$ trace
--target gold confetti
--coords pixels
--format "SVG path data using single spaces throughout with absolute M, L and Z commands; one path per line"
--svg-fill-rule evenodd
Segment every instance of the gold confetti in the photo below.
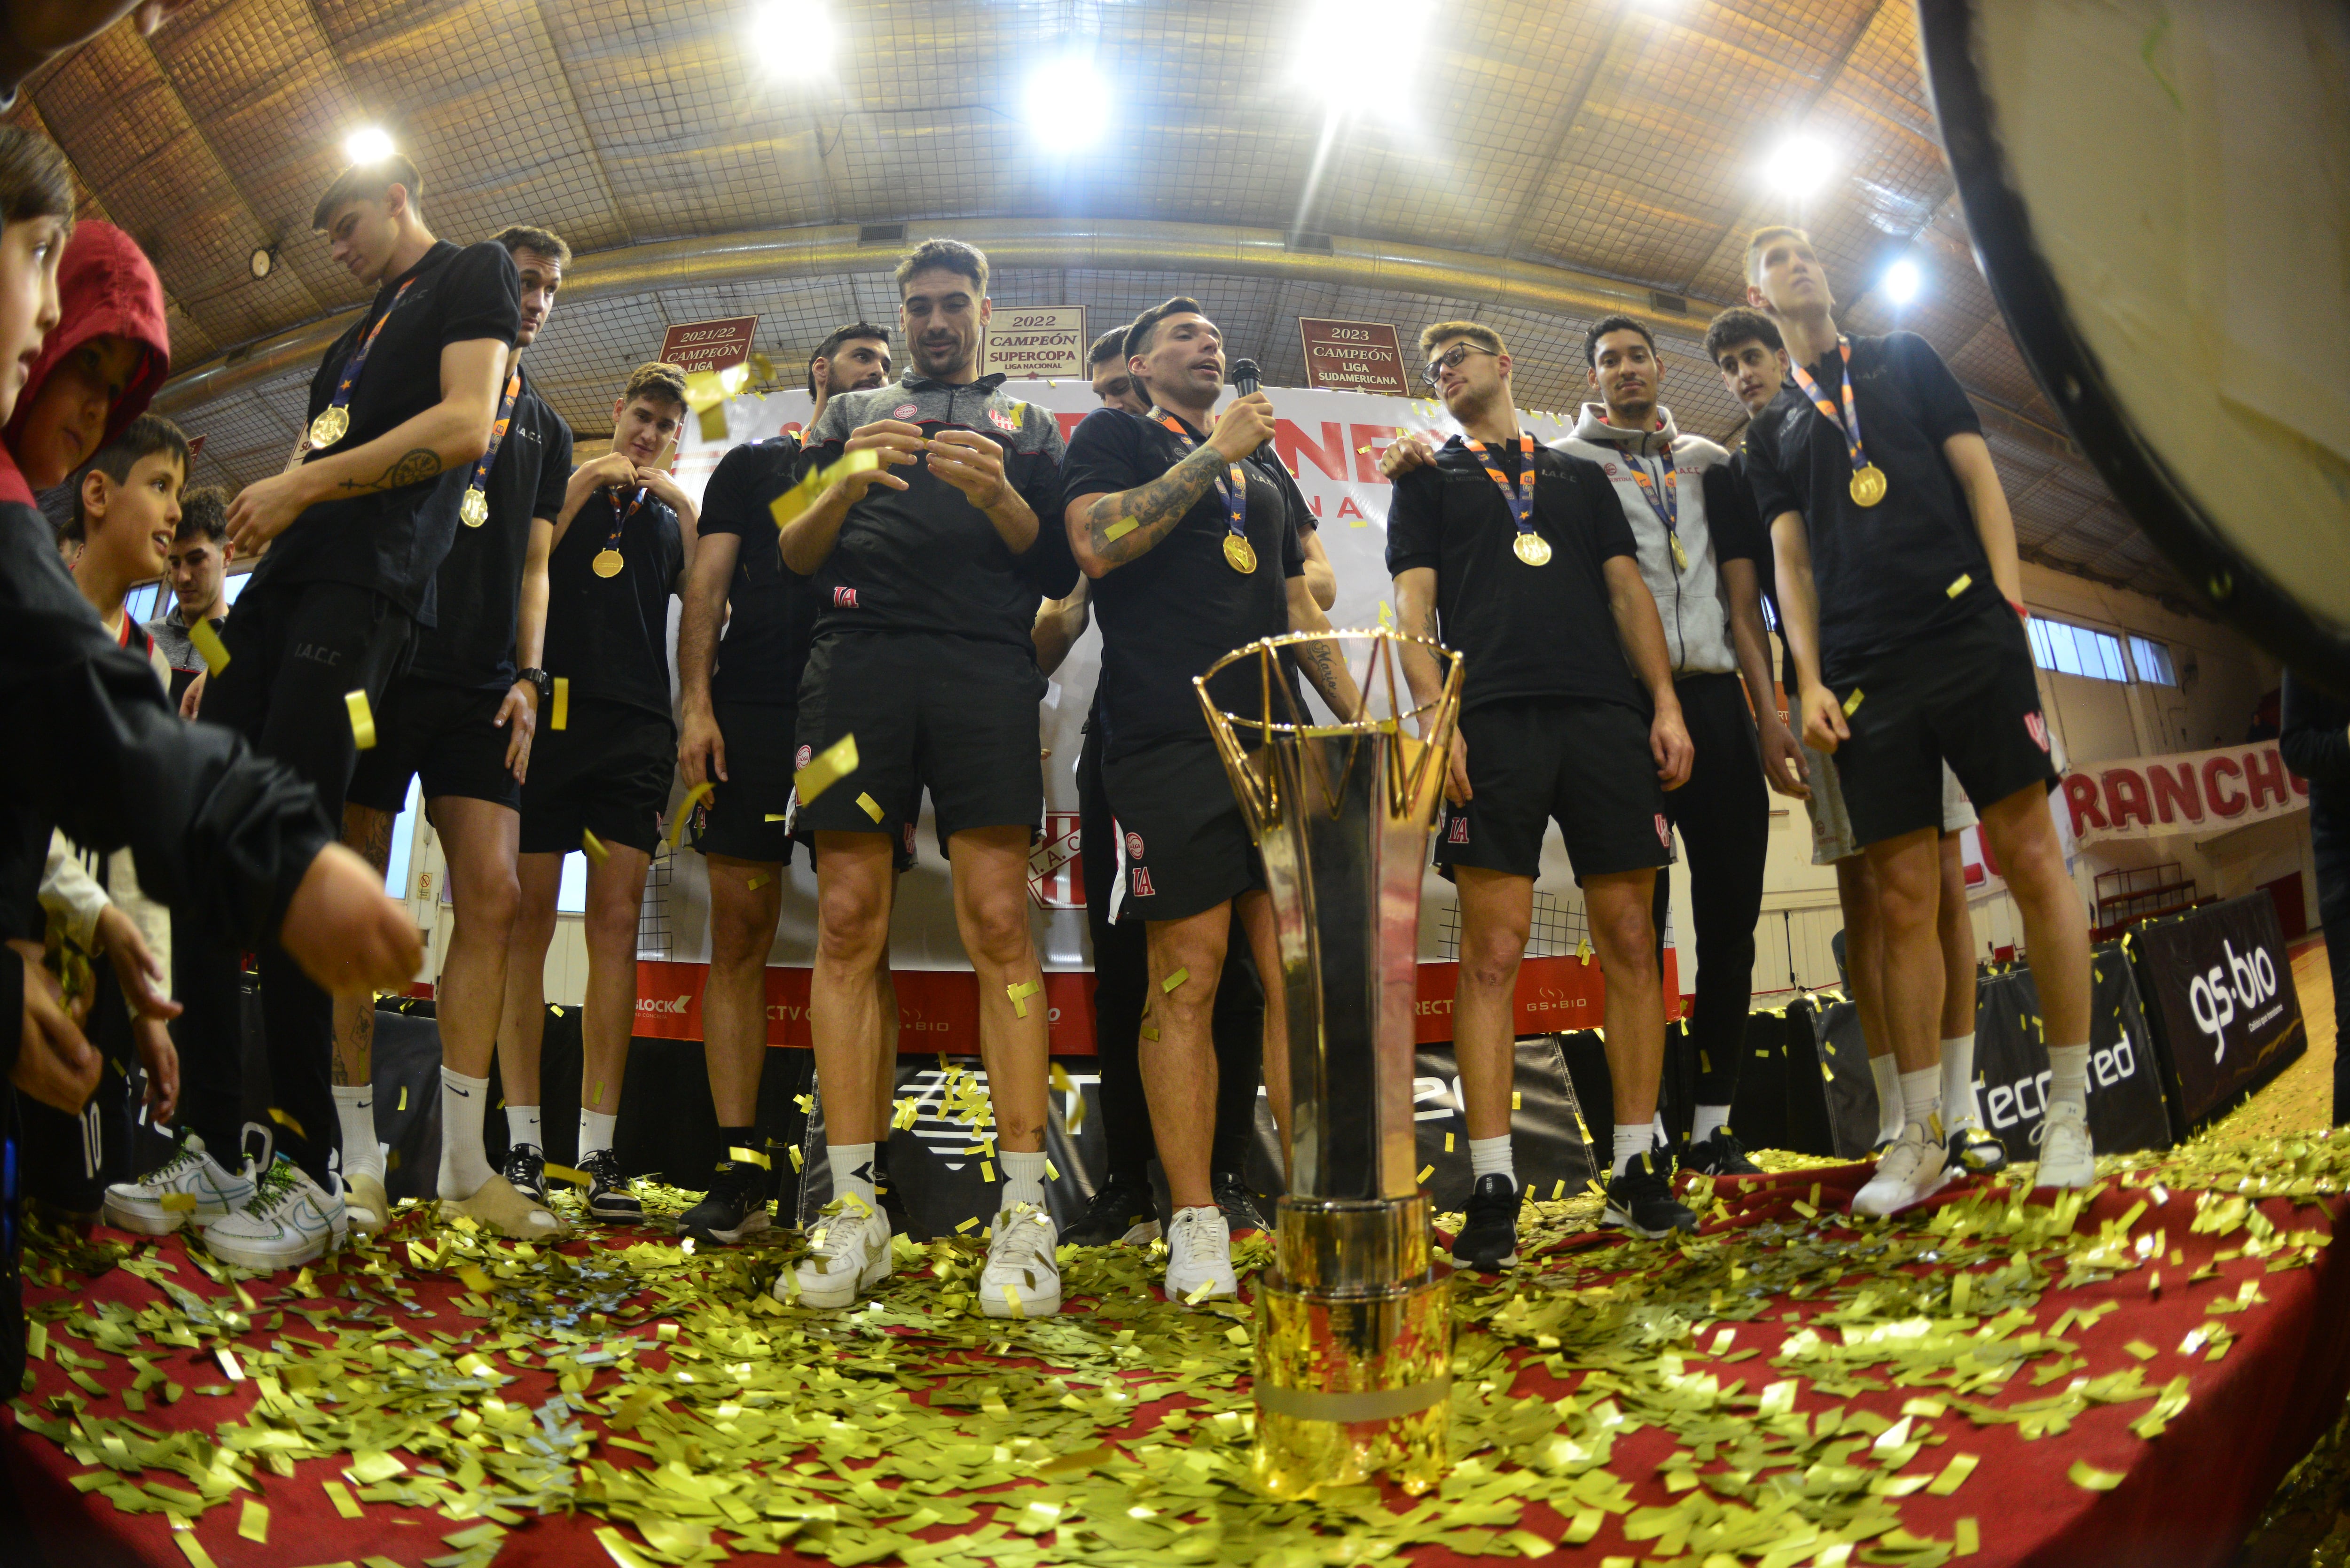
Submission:
M 567 728 L 569 689 L 568 677 L 556 676 L 552 679 L 553 693 L 549 726 L 552 731 L 562 731 Z
M 619 1568 L 655 1568 L 653 1564 L 631 1548 L 617 1529 L 610 1526 L 602 1526 L 595 1529 L 594 1535 Z
M 755 1166 L 763 1169 L 772 1169 L 772 1158 L 760 1150 L 736 1146 L 728 1150 L 730 1159 L 735 1162 Z
M 172 1192 L 161 1195 L 159 1200 L 160 1206 L 167 1211 L 181 1212 L 192 1212 L 197 1206 L 198 1200 L 195 1194 L 183 1192 Z M 37 1332 L 42 1325 L 35 1324 L 35 1328 Z
M 1977 1554 L 1981 1549 L 1981 1536 L 1977 1519 L 1971 1516 L 1960 1518 L 1954 1524 L 1953 1555 L 1963 1556 Z
M 788 1147 L 787 1150 L 795 1171 L 803 1171 L 805 1163 L 802 1150 L 796 1145 Z
M 1971 574 L 1962 574 L 1952 582 L 1946 591 L 1948 597 L 1956 598 L 1971 586 Z
M 362 1517 L 363 1510 L 342 1482 L 331 1479 L 321 1481 L 322 1487 L 338 1515 L 347 1520 L 355 1520 Z
M 1929 1484 L 1927 1490 L 1934 1496 L 1952 1496 L 1974 1471 L 1981 1462 L 1979 1456 L 1969 1453 L 1960 1453 L 1953 1456 L 1942 1470 Z
M 376 731 L 366 691 L 362 689 L 347 692 L 345 698 L 356 749 L 362 751 L 372 749 L 376 743 Z
M 706 781 L 692 786 L 678 807 L 667 836 L 668 845 L 674 850 L 679 845 L 684 826 L 698 804 L 710 798 L 714 792 L 712 784 Z
M 2100 1491 L 2111 1490 L 2117 1487 L 2125 1478 L 2124 1473 L 2104 1470 L 2089 1465 L 2085 1460 L 2074 1459 L 2068 1471 L 2068 1476 L 2074 1484 L 2085 1490 Z
M 1522 1093 L 1513 1091 L 1512 1096 L 1512 1107 L 1513 1111 L 1523 1109 L 1522 1099 Z
M 549 1179 L 559 1180 L 570 1185 L 583 1187 L 589 1185 L 591 1179 L 583 1171 L 572 1167 L 558 1165 L 549 1162 L 543 1167 L 544 1175 Z
M 729 431 L 724 401 L 740 394 L 749 380 L 750 368 L 747 364 L 736 364 L 717 371 L 702 370 L 689 372 L 686 378 L 687 406 L 697 415 L 700 434 L 705 441 L 723 441 L 728 438 Z
M 844 454 L 843 458 L 819 472 L 812 472 L 770 504 L 771 518 L 779 529 L 787 525 L 816 502 L 836 482 L 859 472 L 879 468 L 881 462 L 878 450 L 867 449 Z
M 494 1285 L 490 1277 L 477 1266 L 469 1262 L 461 1264 L 454 1272 L 462 1282 L 472 1291 L 485 1297 L 494 1293 Z
M 266 1505 L 254 1500 L 247 1500 L 244 1502 L 237 1532 L 240 1537 L 262 1544 L 266 1544 L 271 1512 Z
M 771 383 L 776 380 L 774 365 L 765 354 L 754 350 L 750 354 L 748 362 L 758 380 L 764 383 Z
M 594 865 L 602 866 L 609 861 L 609 849 L 589 830 L 583 828 L 582 838 L 582 850 Z
M 885 814 L 884 808 L 868 793 L 859 793 L 856 804 L 877 824 L 883 820 Z
M 404 1085 L 401 1087 L 399 1102 L 396 1110 L 404 1111 L 408 1108 L 408 1086 Z
M 230 664 L 231 657 L 218 635 L 208 621 L 200 620 L 188 630 L 189 640 L 202 657 L 210 675 L 216 678 Z
M 768 813 L 763 815 L 763 821 L 766 823 L 773 823 L 785 821 L 788 819 L 788 813 Z
M 42 1360 L 47 1358 L 48 1337 L 47 1326 L 45 1323 L 34 1322 L 28 1324 L 26 1338 L 27 1354 L 30 1359 Z M 190 1199 L 192 1208 L 192 1195 L 188 1195 Z
M 1843 711 L 1847 717 L 1852 715 L 1863 701 L 1863 691 L 1856 687 L 1843 703 Z
M 1170 994 L 1187 981 L 1189 978 L 1188 968 L 1180 967 L 1161 981 L 1161 992 Z
M 1416 1179 L 1417 1183 L 1423 1185 L 1429 1180 L 1434 1170 L 1433 1165 L 1422 1167 Z
M 1104 542 L 1114 543 L 1140 526 L 1137 519 L 1128 516 L 1120 519 L 1104 530 Z
M 218 1568 L 215 1561 L 198 1540 L 192 1528 L 180 1529 L 175 1521 L 175 1532 L 172 1537 L 193 1568 Z
M 293 1132 L 296 1137 L 307 1139 L 307 1134 L 298 1121 L 282 1108 L 272 1106 L 267 1112 L 271 1119 Z
M 992 1184 L 995 1180 L 992 1161 L 982 1160 L 982 1176 L 983 1183 Z
M 1028 1015 L 1027 999 L 1040 993 L 1043 988 L 1040 981 L 1030 981 L 1005 986 L 1005 992 L 1014 1009 L 1016 1018 L 1025 1019 Z
M 224 1376 L 233 1383 L 244 1381 L 245 1375 L 234 1352 L 227 1346 L 224 1345 L 215 1348 L 214 1356 Z
M 798 801 L 804 806 L 819 797 L 835 784 L 856 772 L 860 763 L 854 733 L 849 733 L 815 755 L 795 775 L 795 788 Z M 874 811 L 874 820 L 879 820 L 880 813 Z
M 755 891 L 768 884 L 770 878 L 764 874 L 754 874 L 746 880 L 746 890 Z
M 1445 1152 L 1449 1154 L 1454 1152 L 1454 1144 L 1455 1135 L 1449 1131 L 1445 1136 Z

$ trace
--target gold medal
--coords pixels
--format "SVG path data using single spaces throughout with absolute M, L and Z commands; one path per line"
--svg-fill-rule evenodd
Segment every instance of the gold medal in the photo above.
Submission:
M 1888 480 L 1884 472 L 1871 462 L 1853 472 L 1848 491 L 1854 503 L 1860 507 L 1871 507 L 1880 503 L 1887 493 Z
M 1257 560 L 1252 545 L 1244 536 L 1228 534 L 1223 542 L 1223 553 L 1228 563 L 1234 571 L 1244 575 L 1253 573 L 1256 569 Z
M 1669 533 L 1668 538 L 1671 556 L 1678 569 L 1683 572 L 1689 571 L 1690 560 L 1685 548 L 1677 533 Z
M 489 513 L 485 495 L 482 490 L 470 488 L 464 493 L 459 509 L 461 521 L 469 527 L 481 527 L 487 520 Z
M 332 446 L 345 435 L 349 428 L 350 417 L 347 406 L 336 405 L 324 410 L 312 422 L 309 428 L 310 443 L 314 449 L 324 449 Z
M 608 548 L 599 552 L 592 560 L 592 569 L 599 577 L 609 578 L 617 576 L 623 570 L 624 562 L 621 554 L 616 549 Z
M 1552 548 L 1548 541 L 1536 532 L 1526 530 L 1519 533 L 1513 544 L 1513 551 L 1521 561 L 1532 566 L 1538 566 L 1547 564 L 1552 557 Z

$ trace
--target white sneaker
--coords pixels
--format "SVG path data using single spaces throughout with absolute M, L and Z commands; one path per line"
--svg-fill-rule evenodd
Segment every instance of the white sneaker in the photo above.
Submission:
M 1228 1223 L 1219 1208 L 1205 1206 L 1176 1210 L 1167 1237 L 1169 1254 L 1164 1282 L 1165 1293 L 1170 1303 L 1194 1304 L 1194 1294 L 1205 1285 L 1205 1293 L 1197 1297 L 1199 1302 L 1237 1296 L 1237 1280 L 1231 1262 Z
M 279 1155 L 259 1179 L 249 1202 L 203 1228 L 203 1241 L 214 1256 L 236 1266 L 265 1273 L 309 1263 L 345 1243 L 348 1214 L 340 1191 L 325 1191 L 289 1158 Z
M 1047 1213 L 1024 1201 L 1000 1210 L 993 1223 L 987 1261 L 981 1275 L 978 1295 L 983 1314 L 996 1318 L 1034 1318 L 1057 1315 L 1061 1303 L 1061 1279 L 1056 1258 L 1057 1229 Z
M 871 1290 L 892 1272 L 889 1224 L 886 1218 L 852 1193 L 837 1201 L 811 1233 L 812 1253 L 778 1275 L 770 1293 L 777 1300 L 818 1308 L 846 1308 L 861 1293 Z
M 120 1229 L 157 1236 L 172 1233 L 192 1219 L 199 1224 L 221 1218 L 251 1200 L 255 1186 L 247 1174 L 228 1172 L 209 1154 L 201 1137 L 188 1131 L 175 1153 L 163 1165 L 138 1180 L 109 1186 L 102 1204 L 105 1220 Z
M 2094 1148 L 2085 1116 L 2085 1106 L 2051 1101 L 2045 1111 L 2038 1168 L 2033 1181 L 2036 1188 L 2085 1189 L 2095 1178 Z
M 1948 1183 L 1947 1152 L 1937 1129 L 1912 1120 L 1879 1159 L 1874 1175 L 1854 1198 L 1850 1210 L 1856 1215 L 1887 1216 L 1931 1196 Z
M 346 1180 L 344 1197 L 348 1228 L 359 1235 L 373 1235 L 387 1223 L 390 1212 L 388 1195 L 380 1176 L 362 1170 L 350 1173 Z

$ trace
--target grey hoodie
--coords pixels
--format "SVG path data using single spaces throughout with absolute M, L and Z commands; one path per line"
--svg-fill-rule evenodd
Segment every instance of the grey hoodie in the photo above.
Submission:
M 1738 665 L 1729 626 L 1728 602 L 1706 514 L 1703 474 L 1728 462 L 1728 453 L 1713 441 L 1678 431 L 1669 410 L 1659 407 L 1659 428 L 1644 433 L 1607 424 L 1604 403 L 1585 403 L 1575 434 L 1552 443 L 1553 449 L 1598 463 L 1615 487 L 1637 542 L 1638 567 L 1658 606 L 1674 676 L 1736 672 Z M 1648 497 L 1650 493 L 1662 499 L 1663 459 L 1669 450 L 1677 473 L 1677 530 L 1687 565 L 1677 566 L 1664 521 Z M 1646 472 L 1651 488 L 1646 492 L 1632 475 L 1636 463 Z

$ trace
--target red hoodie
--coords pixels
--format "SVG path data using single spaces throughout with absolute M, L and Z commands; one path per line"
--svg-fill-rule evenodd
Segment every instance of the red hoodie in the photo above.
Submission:
M 29 412 L 47 375 L 73 350 L 95 337 L 113 333 L 143 347 L 141 361 L 113 407 L 100 447 L 109 442 L 145 409 L 170 372 L 169 339 L 164 295 L 157 274 L 136 243 L 121 230 L 103 221 L 87 220 L 77 223 L 59 265 L 60 322 L 46 339 L 0 438 L 13 456 Z

